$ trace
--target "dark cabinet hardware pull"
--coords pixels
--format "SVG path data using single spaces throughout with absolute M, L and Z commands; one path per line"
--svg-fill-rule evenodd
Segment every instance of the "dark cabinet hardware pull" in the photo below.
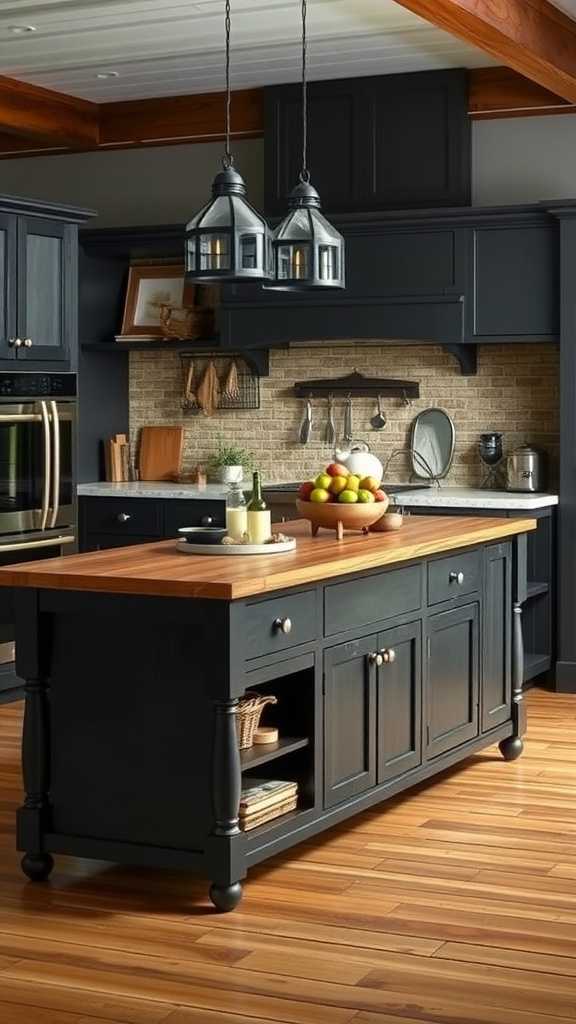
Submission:
M 9 346 L 11 347 L 20 348 L 22 345 L 22 341 L 23 340 L 18 337 L 14 338 L 10 338 L 9 341 Z
M 395 662 L 396 658 L 396 651 L 392 648 L 383 648 L 380 652 L 384 664 L 391 664 Z
M 131 515 L 124 512 L 122 512 L 117 515 L 117 520 L 118 522 L 123 524 L 130 520 L 131 516 Z
M 382 666 L 384 662 L 384 659 L 381 653 L 377 652 L 373 652 L 368 655 L 368 659 L 369 663 L 378 667 Z
M 463 584 L 465 579 L 464 574 L 462 571 L 457 572 L 452 570 L 449 574 L 449 582 L 455 582 L 459 585 Z
M 209 527 L 214 525 L 214 521 L 213 517 L 209 515 L 206 515 L 201 518 L 200 525 L 204 527 Z
M 290 634 L 292 630 L 292 620 L 288 617 L 283 618 L 275 618 L 273 625 L 275 630 L 282 633 L 286 635 Z
M 23 343 L 24 347 L 29 348 L 31 348 L 33 343 L 31 338 L 24 338 Z

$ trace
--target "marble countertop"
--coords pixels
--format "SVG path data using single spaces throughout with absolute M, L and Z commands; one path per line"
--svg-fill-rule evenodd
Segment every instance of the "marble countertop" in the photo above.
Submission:
M 392 497 L 393 503 L 407 507 L 436 507 L 482 509 L 495 509 L 525 511 L 558 505 L 557 494 L 529 494 L 461 487 L 440 486 L 417 490 L 397 491 Z M 123 497 L 210 500 L 225 500 L 229 490 L 228 485 L 218 484 L 207 484 L 204 488 L 194 484 L 182 484 L 167 482 L 140 481 L 122 483 L 100 482 L 79 484 L 78 496 Z M 290 492 L 286 492 L 286 499 L 290 501 Z
M 442 486 L 413 491 L 397 492 L 392 497 L 393 504 L 409 507 L 443 507 L 457 509 L 492 509 L 526 511 L 558 505 L 558 495 L 545 493 L 531 494 L 505 491 L 458 487 Z
M 210 500 L 226 500 L 230 488 L 225 484 L 208 484 L 203 487 L 193 484 L 184 484 L 160 481 L 132 481 L 119 483 L 103 482 L 85 483 L 78 485 L 77 492 L 79 496 L 102 497 L 123 497 Z

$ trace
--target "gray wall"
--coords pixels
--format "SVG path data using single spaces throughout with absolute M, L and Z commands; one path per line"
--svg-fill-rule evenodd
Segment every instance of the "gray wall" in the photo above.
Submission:
M 222 142 L 36 157 L 2 161 L 0 168 L 0 192 L 65 202 L 99 211 L 99 218 L 92 223 L 94 227 L 183 222 L 208 201 L 211 182 L 221 165 Z M 244 140 L 234 143 L 235 164 L 246 179 L 249 200 L 256 205 L 262 205 L 263 191 L 263 142 L 259 140 Z
M 183 222 L 207 199 L 211 182 L 219 165 L 223 144 L 211 143 L 8 160 L 0 162 L 0 191 L 64 201 L 97 209 L 100 215 L 94 226 L 100 226 Z M 473 128 L 473 200 L 476 205 L 519 203 L 554 198 L 576 197 L 576 113 L 528 118 L 503 119 L 475 122 Z M 245 140 L 234 144 L 237 166 L 245 177 L 251 201 L 259 207 L 263 203 L 263 141 Z

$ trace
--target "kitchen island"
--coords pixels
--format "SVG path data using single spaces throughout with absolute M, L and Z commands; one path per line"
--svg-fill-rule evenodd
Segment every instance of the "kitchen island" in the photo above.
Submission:
M 283 524 L 283 531 L 297 536 L 297 551 L 284 555 L 226 557 L 181 555 L 173 540 L 0 568 L 0 585 L 15 587 L 17 671 L 26 681 L 23 763 L 26 798 L 18 814 L 18 841 L 24 873 L 35 882 L 49 877 L 54 852 L 121 863 L 194 869 L 212 881 L 210 895 L 218 910 L 232 910 L 241 898 L 241 883 L 250 866 L 294 845 L 496 743 L 507 761 L 520 756 L 525 725 L 521 612 L 526 595 L 526 534 L 536 526 L 533 520 L 443 516 L 409 519 L 399 533 L 311 537 L 308 523 Z M 295 810 L 244 833 L 238 823 L 241 787 L 258 779 L 297 782 L 299 800 Z M 265 720 L 279 728 L 278 743 L 239 751 L 236 735 L 237 703 L 247 689 L 277 697 Z

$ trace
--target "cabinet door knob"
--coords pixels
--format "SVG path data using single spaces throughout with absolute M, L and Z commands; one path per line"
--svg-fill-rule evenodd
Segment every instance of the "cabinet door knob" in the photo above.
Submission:
M 204 515 L 200 521 L 200 525 L 204 527 L 209 527 L 214 525 L 214 521 L 213 517 L 209 515 Z
M 9 345 L 10 347 L 19 348 L 22 346 L 22 341 L 23 340 L 18 337 L 14 338 L 10 338 L 9 341 Z
M 396 651 L 392 648 L 383 648 L 380 653 L 384 664 L 389 664 L 394 663 L 396 659 Z
M 23 340 L 23 344 L 25 348 L 31 348 L 33 344 L 32 339 L 28 337 Z
M 292 630 L 292 620 L 288 617 L 283 618 L 275 618 L 273 625 L 275 630 L 282 633 L 286 635 L 290 634 Z
M 455 582 L 459 585 L 463 584 L 465 579 L 463 571 L 451 571 L 449 574 L 449 582 Z
M 123 524 L 130 520 L 131 516 L 131 515 L 124 512 L 122 512 L 117 515 L 117 520 L 118 522 Z
M 373 652 L 369 654 L 368 659 L 369 663 L 378 667 L 382 667 L 384 660 L 382 654 L 378 652 Z

